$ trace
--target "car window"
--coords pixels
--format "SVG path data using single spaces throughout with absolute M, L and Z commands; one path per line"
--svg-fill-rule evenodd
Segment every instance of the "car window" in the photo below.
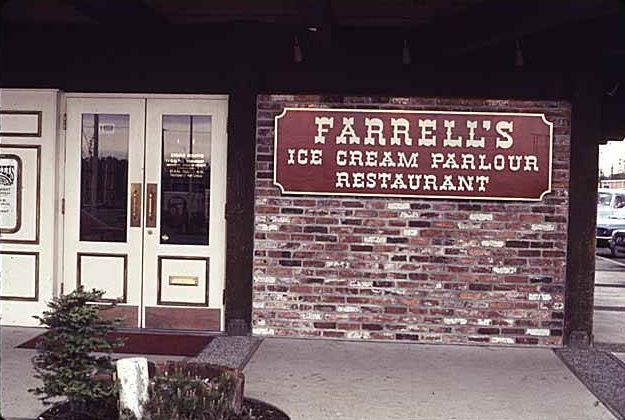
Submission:
M 601 192 L 599 192 L 598 196 L 598 200 L 597 204 L 600 206 L 610 206 L 612 195 L 611 193 Z
M 621 208 L 614 211 L 609 217 L 609 218 L 614 219 L 624 219 L 625 221 L 625 208 Z
M 614 200 L 614 205 L 612 205 L 616 208 L 621 208 L 625 207 L 625 196 L 617 194 Z

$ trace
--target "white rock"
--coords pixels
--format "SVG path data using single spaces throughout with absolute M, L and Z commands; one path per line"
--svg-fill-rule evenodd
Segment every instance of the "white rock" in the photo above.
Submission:
M 117 374 L 120 384 L 119 398 L 120 404 L 120 413 L 125 409 L 129 410 L 135 415 L 137 419 L 143 419 L 143 405 L 148 401 L 148 388 L 149 380 L 147 359 L 143 357 L 137 357 L 133 358 L 125 358 L 118 360 L 116 364 Z

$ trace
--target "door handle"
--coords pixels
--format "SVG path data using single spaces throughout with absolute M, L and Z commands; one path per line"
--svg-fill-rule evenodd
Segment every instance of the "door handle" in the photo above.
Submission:
M 142 190 L 142 183 L 131 183 L 131 208 L 130 227 L 141 227 L 141 212 Z
M 156 228 L 157 205 L 158 185 L 159 184 L 149 183 L 147 185 L 147 192 L 146 215 L 146 227 L 151 228 Z

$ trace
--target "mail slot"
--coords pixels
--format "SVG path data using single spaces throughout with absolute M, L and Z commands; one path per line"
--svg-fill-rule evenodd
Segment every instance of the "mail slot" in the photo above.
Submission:
M 199 283 L 198 276 L 169 276 L 169 285 L 180 286 L 197 286 Z

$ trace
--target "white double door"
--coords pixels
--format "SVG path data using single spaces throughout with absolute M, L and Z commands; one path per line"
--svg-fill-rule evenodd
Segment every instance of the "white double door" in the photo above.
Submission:
M 65 187 L 63 281 L 66 292 L 79 286 L 106 291 L 104 299 L 117 299 L 122 301 L 113 312 L 124 317 L 126 326 L 164 329 L 223 330 L 223 302 L 225 267 L 225 206 L 227 139 L 227 98 L 211 97 L 188 99 L 177 97 L 89 97 L 68 95 L 66 117 Z

